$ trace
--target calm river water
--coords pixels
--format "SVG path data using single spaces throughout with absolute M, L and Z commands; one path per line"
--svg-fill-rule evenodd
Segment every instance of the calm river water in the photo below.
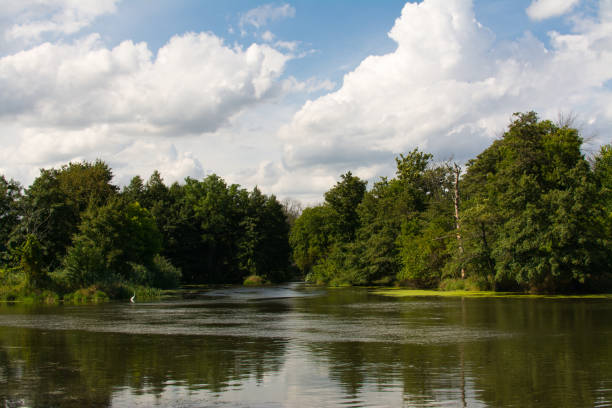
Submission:
M 324 407 L 328 406 L 399 407 L 461 406 L 474 407 L 612 407 L 612 300 L 592 299 L 415 298 L 396 299 L 377 296 L 364 289 L 323 289 L 294 284 L 280 287 L 254 288 L 229 288 L 185 291 L 175 298 L 149 303 L 113 303 L 83 306 L 0 306 L 0 401 L 4 407 L 167 407 Z

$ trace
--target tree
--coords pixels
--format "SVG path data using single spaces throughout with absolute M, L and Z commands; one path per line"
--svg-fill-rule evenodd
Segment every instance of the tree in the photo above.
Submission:
M 294 225 L 296 220 L 298 219 L 301 214 L 303 210 L 302 204 L 298 201 L 294 199 L 290 198 L 285 198 L 287 199 L 282 200 L 281 204 L 290 228 Z
M 397 275 L 397 280 L 402 283 L 421 287 L 434 287 L 438 285 L 444 274 L 449 274 L 448 267 L 453 255 L 460 255 L 461 251 L 456 251 L 458 242 L 456 238 L 456 192 L 454 188 L 456 184 L 456 169 L 446 164 L 427 168 L 423 172 L 422 184 L 425 190 L 425 209 L 403 222 L 397 241 L 401 263 L 401 268 Z M 455 270 L 451 270 L 450 277 L 456 277 Z
M 338 239 L 346 241 L 353 241 L 355 237 L 355 233 L 359 225 L 359 217 L 357 213 L 357 208 L 364 196 L 366 189 L 367 182 L 360 179 L 352 175 L 350 171 L 345 174 L 341 175 L 341 181 L 337 182 L 335 186 L 325 193 L 325 202 L 336 212 L 335 221 L 335 228 Z
M 324 258 L 333 242 L 332 233 L 332 225 L 335 212 L 328 206 L 318 206 L 306 208 L 295 222 L 290 234 L 289 239 L 292 249 L 292 253 L 293 261 L 303 274 L 309 273 L 314 265 L 319 262 Z
M 102 207 L 89 209 L 83 216 L 83 221 L 79 228 L 79 232 L 74 238 L 74 244 L 69 248 L 64 264 L 71 281 L 77 287 L 82 287 L 101 282 L 122 281 L 134 281 L 132 264 L 142 265 L 146 268 L 153 268 L 153 258 L 161 249 L 161 236 L 150 213 L 136 202 L 129 203 L 121 198 L 115 198 Z
M 44 268 L 42 247 L 34 235 L 29 235 L 19 251 L 20 255 L 20 266 L 24 273 L 26 278 L 26 284 L 31 288 L 35 288 L 37 289 L 44 288 L 47 283 L 48 277 Z
M 558 126 L 549 121 L 540 121 L 534 112 L 516 114 L 505 135 L 470 163 L 464 184 L 471 197 L 467 200 L 465 224 L 470 224 L 471 239 L 480 243 L 469 245 L 470 250 L 481 249 L 473 256 L 482 264 L 491 258 L 497 282 L 515 282 L 524 287 L 539 291 L 572 290 L 606 269 L 607 259 L 601 221 L 602 216 L 594 177 L 580 150 L 582 141 L 576 129 Z
M 274 282 L 283 281 L 290 277 L 290 267 L 289 263 L 290 251 L 288 241 L 289 227 L 282 205 L 272 196 L 263 195 L 257 187 L 249 195 L 249 200 L 246 213 L 240 224 L 243 233 L 238 244 L 239 253 L 238 258 L 241 270 L 247 275 L 257 275 Z
M 368 281 L 400 279 L 402 281 L 411 280 L 417 284 L 425 282 L 422 272 L 412 268 L 415 264 L 408 258 L 413 251 L 407 247 L 420 236 L 423 223 L 420 219 L 434 197 L 438 198 L 443 187 L 442 183 L 447 180 L 446 173 L 437 168 L 429 169 L 432 156 L 415 149 L 405 155 L 401 154 L 396 160 L 396 177 L 390 180 L 384 178 L 373 186 L 372 190 L 367 193 L 358 209 L 361 227 L 358 232 L 360 253 L 360 258 Z M 437 274 L 438 270 L 429 270 L 428 273 Z
M 12 180 L 7 181 L 3 175 L 0 175 L 0 255 L 7 252 L 7 246 L 11 232 L 16 228 L 19 222 L 20 214 L 19 208 L 20 200 L 22 196 L 21 191 L 21 187 L 18 182 Z
M 601 147 L 599 153 L 595 156 L 594 161 L 593 169 L 596 181 L 599 187 L 604 206 L 609 214 L 612 214 L 612 144 L 608 144 Z
M 131 202 L 135 201 L 141 203 L 144 207 L 144 200 L 145 188 L 143 179 L 139 175 L 135 175 L 131 180 L 128 186 L 124 187 L 122 194 L 127 200 Z
M 29 234 L 35 235 L 42 248 L 43 254 L 43 263 L 46 269 L 52 270 L 60 265 L 73 236 L 77 232 L 82 213 L 90 208 L 96 208 L 106 203 L 116 195 L 118 188 L 110 183 L 113 177 L 109 167 L 103 162 L 99 160 L 93 163 L 86 162 L 65 164 L 61 169 L 41 169 L 40 174 L 26 191 L 20 209 L 23 216 L 18 228 L 15 229 L 11 237 L 12 246 L 17 247 L 24 242 Z

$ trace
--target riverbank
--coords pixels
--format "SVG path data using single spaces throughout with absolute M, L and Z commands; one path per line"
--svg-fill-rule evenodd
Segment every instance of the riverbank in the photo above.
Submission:
M 92 286 L 85 288 L 81 288 L 71 292 L 54 291 L 47 289 L 43 290 L 37 289 L 29 290 L 18 287 L 14 287 L 0 286 L 0 302 L 7 303 L 46 304 L 58 304 L 62 303 L 77 304 L 86 304 L 107 302 L 111 300 L 125 300 L 134 295 L 136 300 L 152 300 L 161 299 L 164 291 L 160 289 L 140 286 L 132 286 L 118 285 L 114 287 L 101 288 L 96 286 Z
M 535 294 L 516 292 L 473 291 L 461 290 L 444 291 L 440 290 L 425 290 L 413 289 L 391 288 L 374 289 L 371 293 L 378 295 L 400 298 L 407 297 L 458 297 L 481 298 L 514 298 L 571 299 L 575 298 L 580 299 L 590 298 L 597 299 L 612 299 L 612 294 Z

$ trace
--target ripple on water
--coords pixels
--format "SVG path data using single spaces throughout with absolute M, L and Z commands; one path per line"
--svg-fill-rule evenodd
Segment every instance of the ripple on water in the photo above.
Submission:
M 349 341 L 418 344 L 433 344 L 475 341 L 510 335 L 496 330 L 447 323 L 435 310 L 441 306 L 437 303 L 429 301 L 407 302 L 364 302 L 317 306 L 323 312 L 312 312 L 309 304 L 303 298 L 313 296 L 312 292 L 304 293 L 289 289 L 275 291 L 271 289 L 252 290 L 227 288 L 206 292 L 200 299 L 178 300 L 134 305 L 117 303 L 79 309 L 74 307 L 58 308 L 55 313 L 35 314 L 0 314 L 0 326 L 21 327 L 55 330 L 79 330 L 136 334 L 243 336 L 263 338 L 287 338 L 311 342 L 345 342 Z M 293 300 L 302 298 L 300 302 L 296 304 Z

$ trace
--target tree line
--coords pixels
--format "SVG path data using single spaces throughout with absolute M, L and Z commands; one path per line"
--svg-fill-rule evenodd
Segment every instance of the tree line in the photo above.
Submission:
M 122 190 L 112 182 L 113 172 L 104 161 L 70 163 L 58 169 L 43 169 L 28 189 L 0 175 L 0 299 L 16 298 L 21 294 L 47 290 L 61 297 L 84 288 L 101 289 L 112 297 L 128 296 L 138 287 L 172 288 L 180 284 L 219 283 L 241 283 L 250 277 L 256 282 L 281 282 L 296 277 L 296 269 L 307 281 L 331 285 L 393 284 L 423 288 L 521 290 L 549 292 L 602 290 L 612 288 L 612 145 L 606 145 L 588 160 L 581 151 L 583 141 L 576 128 L 539 119 L 535 112 L 516 113 L 506 132 L 463 168 L 453 163 L 434 163 L 433 155 L 416 150 L 397 156 L 395 177 L 378 179 L 368 190 L 366 182 L 348 172 L 324 195 L 324 203 L 302 210 L 294 201 L 281 202 L 255 188 L 250 192 L 213 174 L 201 180 L 186 178 L 183 183 L 166 184 L 156 170 L 147 181 L 136 175 Z
M 53 294 L 68 294 L 83 288 L 93 288 L 113 297 L 127 297 L 138 287 L 170 288 L 182 284 L 217 283 L 241 283 L 250 275 L 260 282 L 288 280 L 290 272 L 289 225 L 285 208 L 275 197 L 262 194 L 258 188 L 248 191 L 235 184 L 229 185 L 214 173 L 200 181 L 188 177 L 182 184 L 166 185 L 156 170 L 146 182 L 138 175 L 122 190 L 112 183 L 113 173 L 106 163 L 99 161 L 70 163 L 58 169 L 42 169 L 32 184 L 25 190 L 16 182 L 0 175 L 0 262 L 1 280 L 0 297 L 8 299 L 46 290 Z
M 547 292 L 598 291 L 612 288 L 612 145 L 604 145 L 593 158 L 586 159 L 581 150 L 583 141 L 576 128 L 539 119 L 535 112 L 516 113 L 506 132 L 462 169 L 454 163 L 433 163 L 432 155 L 416 150 L 396 158 L 396 177 L 379 179 L 368 191 L 365 181 L 348 172 L 325 195 L 324 203 L 304 210 L 295 223 L 290 235 L 294 262 L 309 281 L 323 284 L 344 285 L 395 284 L 422 288 L 520 290 Z

